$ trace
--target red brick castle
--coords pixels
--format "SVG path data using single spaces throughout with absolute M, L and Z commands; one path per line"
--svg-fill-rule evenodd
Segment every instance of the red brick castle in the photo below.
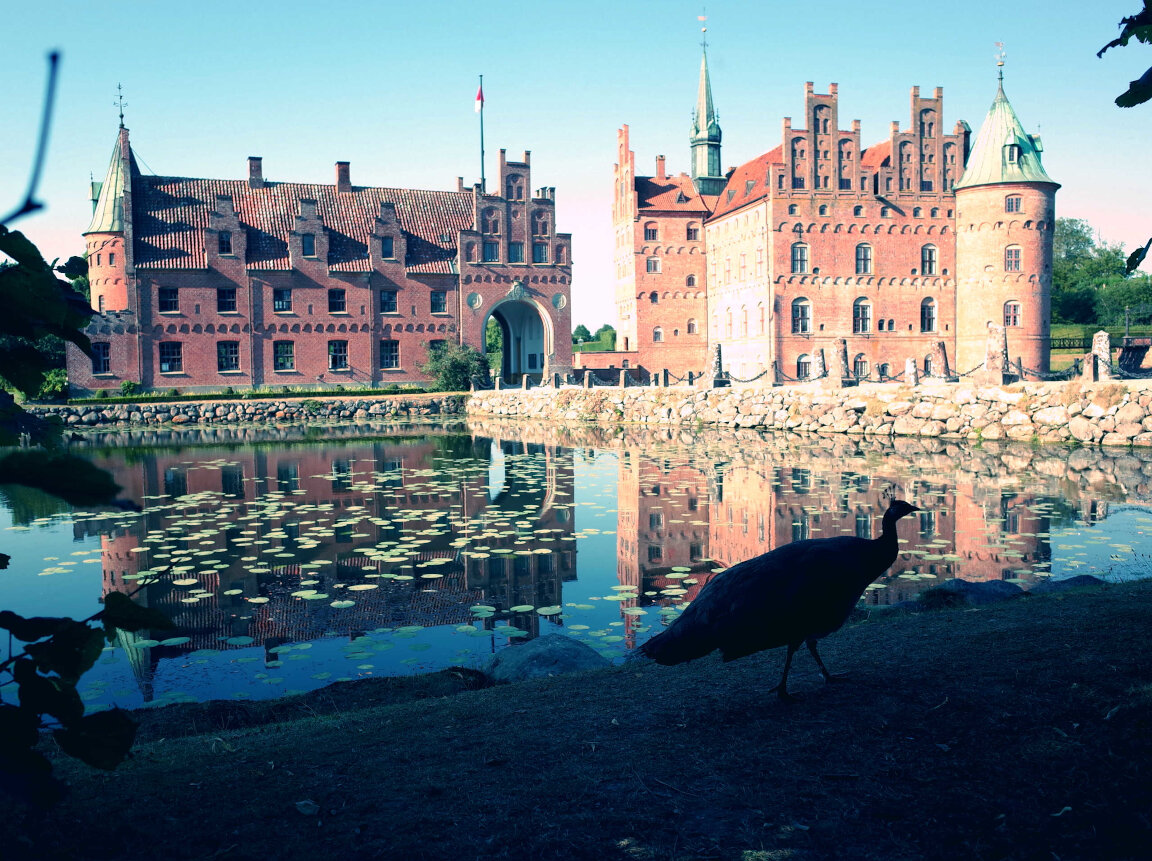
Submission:
M 927 97 L 913 87 L 908 126 L 893 123 L 887 140 L 865 147 L 859 121 L 841 128 L 836 83 L 824 94 L 806 84 L 802 122 L 784 118 L 780 144 L 754 159 L 720 174 L 721 130 L 714 110 L 705 48 L 691 136 L 691 173 L 668 174 L 664 156 L 657 156 L 655 176 L 637 176 L 627 125 L 619 130 L 613 206 L 616 300 L 619 325 L 616 354 L 580 354 L 584 366 L 600 363 L 678 374 L 706 371 L 712 346 L 720 345 L 724 370 L 740 379 L 764 374 L 770 382 L 815 377 L 822 363 L 836 376 L 838 360 L 846 351 L 848 376 L 875 380 L 903 372 L 907 358 L 915 358 L 921 374 L 941 375 L 939 344 L 952 371 L 966 372 L 984 362 L 989 323 L 1005 326 L 1010 357 L 1032 370 L 1047 372 L 1055 182 L 1043 170 L 1040 139 L 1025 132 L 1001 86 L 977 135 L 962 121 L 945 129 L 942 89 Z
M 488 319 L 497 320 L 504 338 L 504 375 L 510 378 L 571 370 L 571 236 L 556 232 L 555 189 L 546 187 L 531 194 L 530 158 L 509 162 L 501 149 L 497 194 L 478 186 L 441 191 L 354 186 L 348 162 L 338 162 L 332 186 L 266 180 L 261 158 L 249 158 L 246 181 L 142 175 L 122 124 L 104 182 L 93 186 L 94 213 L 86 237 L 92 305 L 99 311 L 87 331 L 95 349 L 91 359 L 72 347 L 68 361 L 69 380 L 75 394 L 118 388 L 128 380 L 147 390 L 205 391 L 295 388 L 375 387 L 426 380 L 419 368 L 436 342 L 462 343 L 483 350 Z

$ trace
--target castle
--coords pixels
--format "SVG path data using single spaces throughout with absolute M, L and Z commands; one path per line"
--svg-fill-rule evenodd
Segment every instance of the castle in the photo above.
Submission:
M 1033 372 L 1047 372 L 1055 192 L 1059 187 L 1043 169 L 1040 138 L 1026 133 L 1004 92 L 1002 74 L 992 106 L 976 136 L 962 120 L 946 132 L 941 88 L 928 97 L 913 87 L 908 127 L 893 123 L 887 140 L 864 147 L 859 120 L 841 128 L 837 84 L 822 94 L 806 83 L 802 123 L 784 118 L 780 145 L 721 174 L 721 130 L 714 107 L 705 45 L 690 141 L 691 174 L 669 175 L 664 156 L 657 156 L 655 176 L 638 176 L 627 124 L 618 131 L 613 204 L 615 291 L 619 327 L 615 354 L 578 354 L 579 365 L 667 370 L 678 376 L 708 371 L 710 352 L 719 346 L 724 370 L 737 380 L 766 376 L 771 383 L 811 379 L 842 361 L 848 379 L 886 379 L 903 373 L 908 357 L 916 360 L 918 372 L 933 376 L 968 372 L 984 362 L 991 323 L 1004 326 L 1009 356 Z
M 337 162 L 333 185 L 276 182 L 264 178 L 262 158 L 249 157 L 246 181 L 142 175 L 122 122 L 105 180 L 93 185 L 94 212 L 85 236 L 94 317 L 86 332 L 92 343 L 91 358 L 69 344 L 68 377 L 75 395 L 119 388 L 127 381 L 146 390 L 207 391 L 300 388 L 374 387 L 426 381 L 420 368 L 437 342 L 461 343 L 484 350 L 486 323 L 495 319 L 503 333 L 503 374 L 509 378 L 567 372 L 571 367 L 571 235 L 556 232 L 555 188 L 545 187 L 530 195 L 530 154 L 512 162 L 500 150 L 498 194 L 479 186 L 441 191 L 354 186 L 348 162 Z

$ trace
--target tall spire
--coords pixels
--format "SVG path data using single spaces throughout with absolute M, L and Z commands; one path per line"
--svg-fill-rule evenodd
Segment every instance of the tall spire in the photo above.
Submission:
M 702 55 L 696 105 L 694 112 L 690 143 L 692 152 L 691 167 L 691 176 L 698 191 L 703 194 L 718 194 L 722 191 L 725 181 L 720 168 L 721 129 L 716 114 L 713 103 L 707 57 L 706 28 L 702 26 Z

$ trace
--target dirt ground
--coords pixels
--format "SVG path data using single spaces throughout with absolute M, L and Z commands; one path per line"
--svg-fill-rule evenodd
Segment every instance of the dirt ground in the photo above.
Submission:
M 832 670 L 850 670 L 850 681 L 827 686 L 806 654 L 797 654 L 790 687 L 803 700 L 784 705 L 771 693 L 783 661 L 778 649 L 725 665 L 714 657 L 668 669 L 641 660 L 597 672 L 483 689 L 474 674 L 446 672 L 419 679 L 346 683 L 276 704 L 216 704 L 149 712 L 132 759 L 114 772 L 99 772 L 58 756 L 55 767 L 71 788 L 64 801 L 45 813 L 11 804 L 0 828 L 0 859 L 20 859 L 444 859 L 884 859 L 1132 859 L 1152 857 L 1152 582 L 1027 598 L 979 609 L 874 614 L 825 640 L 821 652 Z

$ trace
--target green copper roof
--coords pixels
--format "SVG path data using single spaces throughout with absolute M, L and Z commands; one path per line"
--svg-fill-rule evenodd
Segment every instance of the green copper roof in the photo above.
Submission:
M 85 233 L 110 232 L 124 232 L 123 197 L 125 181 L 119 138 L 113 152 L 105 179 L 100 186 L 99 196 L 96 202 L 91 222 Z
M 1001 79 L 996 96 L 971 149 L 964 174 L 953 189 L 999 183 L 1040 182 L 1056 184 L 1047 174 L 1041 162 L 1042 146 L 1038 137 L 1027 134 L 1004 93 Z
M 693 139 L 705 138 L 717 142 L 721 141 L 721 130 L 714 110 L 707 61 L 706 49 L 702 55 L 697 102 L 694 112 L 692 134 Z

